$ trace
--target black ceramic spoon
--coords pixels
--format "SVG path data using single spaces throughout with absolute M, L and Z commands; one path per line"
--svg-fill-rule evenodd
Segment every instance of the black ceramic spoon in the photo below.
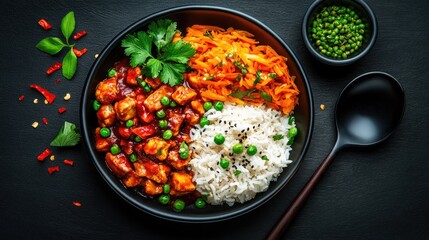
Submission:
M 279 239 L 285 230 L 295 217 L 304 204 L 305 200 L 309 197 L 310 193 L 334 159 L 337 153 L 342 149 L 349 146 L 370 146 L 381 142 L 387 139 L 399 124 L 402 118 L 405 108 L 405 95 L 403 89 L 398 81 L 390 75 L 382 72 L 371 72 L 359 76 L 349 83 L 341 93 L 337 101 L 335 111 L 335 120 L 337 132 L 337 139 L 335 145 L 304 187 L 291 204 L 287 210 L 268 236 L 267 240 Z

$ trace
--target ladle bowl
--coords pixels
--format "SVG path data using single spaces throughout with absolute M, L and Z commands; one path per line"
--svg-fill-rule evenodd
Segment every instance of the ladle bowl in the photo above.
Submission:
M 394 131 L 399 124 L 403 116 L 405 108 L 405 94 L 403 89 L 399 82 L 389 74 L 382 72 L 370 72 L 359 76 L 350 82 L 341 93 L 337 101 L 335 109 L 335 119 L 337 134 L 337 140 L 331 151 L 320 165 L 312 176 L 291 204 L 277 224 L 272 230 L 267 238 L 269 240 L 278 239 L 296 216 L 315 186 L 334 159 L 339 150 L 351 146 L 361 147 L 374 145 L 382 142 L 388 138 Z

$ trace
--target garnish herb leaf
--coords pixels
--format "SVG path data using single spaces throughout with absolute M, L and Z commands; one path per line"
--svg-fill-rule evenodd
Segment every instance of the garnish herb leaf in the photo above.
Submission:
M 69 146 L 73 146 L 78 144 L 81 138 L 80 134 L 79 133 L 75 124 L 65 121 L 63 125 L 55 137 L 50 144 L 52 146 L 60 147 Z
M 256 85 L 260 82 L 261 78 L 260 74 L 261 72 L 262 71 L 258 70 L 256 72 L 256 77 L 253 84 Z
M 183 73 L 188 70 L 188 61 L 196 52 L 194 48 L 190 44 L 183 41 L 178 41 L 172 44 L 172 41 L 176 32 L 177 24 L 169 19 L 161 19 L 151 23 L 146 32 L 139 32 L 136 34 L 129 34 L 121 41 L 121 46 L 125 48 L 124 52 L 128 56 L 130 56 L 130 66 L 135 67 L 138 65 L 143 66 L 142 73 L 147 76 L 153 78 L 159 77 L 163 83 L 173 86 L 183 83 Z M 155 45 L 157 51 L 152 51 L 152 45 Z
M 62 65 L 62 72 L 63 76 L 69 80 L 73 77 L 76 71 L 77 67 L 77 58 L 74 52 L 73 53 L 73 48 L 70 48 L 69 52 L 66 54 L 63 60 Z
M 260 91 L 260 94 L 263 99 L 268 102 L 272 102 L 272 97 L 270 95 L 263 91 Z
M 75 28 L 75 21 L 74 12 L 72 11 L 65 15 L 61 22 L 61 30 L 65 38 L 67 43 L 69 42 L 69 38 L 72 34 Z
M 42 51 L 51 55 L 57 54 L 59 52 L 63 49 L 63 47 L 67 46 L 60 38 L 56 37 L 49 37 L 42 39 L 35 47 Z
M 273 136 L 273 140 L 275 141 L 280 140 L 284 138 L 284 135 L 278 134 L 277 134 Z
M 234 175 L 236 176 L 240 174 L 242 172 L 240 170 L 236 170 L 235 172 L 234 170 Z
M 250 94 L 255 91 L 257 90 L 255 89 L 250 89 L 252 90 L 240 91 L 236 91 L 228 95 L 234 97 L 241 99 L 245 97 L 252 98 L 254 97 Z

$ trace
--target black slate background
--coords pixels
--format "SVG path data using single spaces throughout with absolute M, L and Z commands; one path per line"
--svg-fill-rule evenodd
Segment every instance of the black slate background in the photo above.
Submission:
M 402 123 L 388 141 L 374 148 L 348 149 L 341 152 L 313 193 L 304 208 L 285 234 L 283 239 L 427 239 L 429 235 L 429 125 L 429 75 L 428 71 L 429 23 L 427 1 L 372 1 L 367 1 L 375 12 L 379 23 L 379 36 L 373 49 L 364 59 L 350 66 L 338 68 L 328 67 L 313 60 L 301 40 L 300 23 L 311 0 L 263 1 L 106 1 L 33 1 L 15 0 L 3 2 L 0 10 L 1 26 L 0 49 L 0 90 L 0 123 L 2 140 L 0 146 L 0 234 L 2 239 L 240 239 L 263 239 L 316 168 L 333 146 L 335 134 L 333 110 L 338 94 L 347 83 L 360 74 L 371 71 L 384 71 L 393 75 L 402 83 L 406 93 L 406 110 Z M 35 157 L 47 147 L 64 120 L 79 124 L 79 107 L 81 90 L 95 55 L 120 31 L 137 20 L 154 12 L 171 7 L 186 4 L 207 4 L 233 8 L 257 18 L 278 33 L 291 47 L 301 62 L 311 83 L 315 107 L 315 127 L 311 144 L 300 169 L 293 179 L 282 191 L 266 204 L 243 216 L 224 222 L 208 224 L 183 224 L 158 219 L 136 210 L 114 193 L 101 178 L 91 162 L 82 144 L 71 148 L 52 148 L 57 160 L 40 163 Z M 39 40 L 50 35 L 60 36 L 60 20 L 70 10 L 76 11 L 76 30 L 87 30 L 89 34 L 77 42 L 77 48 L 89 48 L 88 53 L 79 59 L 77 75 L 69 82 L 58 72 L 48 77 L 44 72 L 48 66 L 61 59 L 63 55 L 52 57 L 39 51 L 34 47 Z M 29 88 L 29 83 L 37 83 L 59 95 L 53 105 L 45 105 L 42 100 L 36 105 L 32 103 L 34 98 L 44 99 L 37 92 Z M 42 30 L 36 22 L 44 17 L 55 26 L 49 31 Z M 34 120 L 42 123 L 42 116 L 50 120 L 48 125 L 41 124 L 36 130 L 30 127 Z M 46 168 L 58 164 L 61 171 L 49 176 Z M 62 159 L 75 159 L 75 167 L 62 165 Z M 72 94 L 71 100 L 66 102 L 61 98 L 68 92 Z M 59 116 L 57 109 L 63 105 L 68 111 Z M 82 201 L 83 207 L 74 207 L 73 201 Z M 326 105 L 325 112 L 317 108 L 321 103 Z M 17 101 L 20 95 L 26 95 L 22 102 Z M 54 83 L 57 78 L 62 79 L 59 84 Z

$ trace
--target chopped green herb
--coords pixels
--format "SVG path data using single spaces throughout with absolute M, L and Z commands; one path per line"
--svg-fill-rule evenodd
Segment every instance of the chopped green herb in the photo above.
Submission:
M 207 29 L 204 34 L 204 36 L 209 37 L 211 39 L 213 39 L 213 37 L 209 31 Z
M 237 74 L 237 76 L 235 80 L 238 81 L 242 78 L 242 74 Z
M 278 134 L 277 134 L 273 136 L 273 140 L 275 141 L 280 140 L 284 138 L 284 135 Z
M 263 91 L 260 91 L 260 94 L 263 99 L 268 102 L 272 102 L 272 97 L 270 95 Z
M 278 77 L 277 76 L 275 73 L 270 73 L 268 76 L 274 79 Z
M 236 91 L 228 95 L 234 97 L 241 99 L 243 99 L 245 97 L 252 98 L 254 97 L 250 94 L 252 93 L 257 90 L 255 89 L 251 89 L 253 90 L 241 91 Z
M 265 155 L 260 158 L 263 160 L 267 160 L 265 161 L 269 160 L 267 156 Z
M 256 73 L 256 77 L 254 81 L 253 85 L 257 85 L 257 83 L 259 83 L 261 79 L 260 73 L 262 72 L 259 70 L 257 70 Z
M 247 66 L 248 65 L 244 65 L 242 62 L 238 61 L 233 62 L 234 65 L 241 70 L 241 73 L 244 74 L 248 73 Z
M 235 177 L 236 176 L 240 174 L 242 172 L 238 170 L 237 170 L 235 171 L 234 172 Z
M 65 121 L 63 125 L 56 136 L 49 145 L 54 146 L 61 147 L 68 146 L 73 146 L 78 144 L 80 140 L 81 137 L 79 133 L 75 124 Z

